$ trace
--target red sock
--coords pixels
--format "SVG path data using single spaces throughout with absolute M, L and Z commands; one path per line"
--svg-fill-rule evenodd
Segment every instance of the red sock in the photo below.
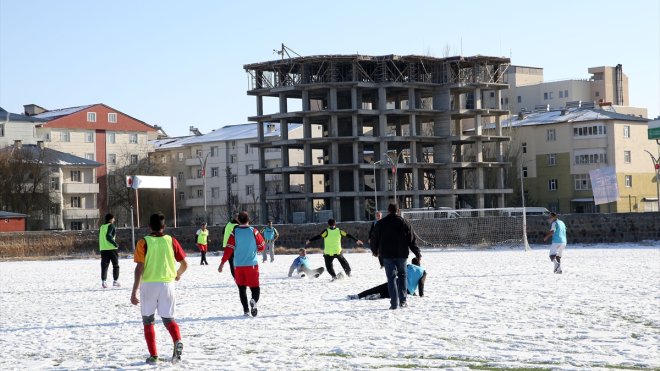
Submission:
M 181 338 L 180 332 L 178 324 L 174 321 L 170 321 L 166 326 L 166 327 L 170 334 L 174 343 L 180 340 Z
M 151 356 L 156 356 L 158 355 L 157 351 L 156 340 L 155 328 L 153 324 L 148 324 L 150 325 L 145 324 L 144 327 L 144 334 L 148 349 Z

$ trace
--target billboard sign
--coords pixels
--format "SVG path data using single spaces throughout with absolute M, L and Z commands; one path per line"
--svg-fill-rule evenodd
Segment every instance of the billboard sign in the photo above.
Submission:
M 619 193 L 616 174 L 613 167 L 607 167 L 598 169 L 589 171 L 594 199 L 594 204 L 597 205 L 618 201 L 619 197 Z

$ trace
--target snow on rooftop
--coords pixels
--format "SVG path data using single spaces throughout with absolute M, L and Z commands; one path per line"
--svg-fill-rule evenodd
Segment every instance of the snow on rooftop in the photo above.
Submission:
M 156 149 L 160 149 L 177 148 L 196 144 L 200 145 L 205 143 L 249 139 L 257 139 L 257 124 L 252 123 L 247 124 L 231 125 L 225 126 L 203 135 L 199 136 L 190 136 L 178 138 L 172 138 L 160 139 L 152 142 Z M 266 137 L 281 136 L 280 123 L 268 123 L 263 126 L 265 131 L 264 136 Z M 296 130 L 302 126 L 301 124 L 288 124 L 289 131 Z M 271 125 L 272 130 L 268 131 L 268 125 Z
M 82 106 L 74 107 L 52 110 L 33 116 L 42 119 L 59 117 L 68 115 L 88 108 L 94 105 L 86 105 Z
M 575 122 L 587 122 L 603 120 L 613 120 L 634 121 L 647 122 L 648 120 L 643 118 L 614 112 L 609 110 L 585 108 L 568 108 L 570 109 L 523 113 L 523 120 L 517 116 L 513 116 L 508 119 L 502 121 L 502 126 L 525 126 L 547 124 L 552 124 L 566 122 L 572 123 Z

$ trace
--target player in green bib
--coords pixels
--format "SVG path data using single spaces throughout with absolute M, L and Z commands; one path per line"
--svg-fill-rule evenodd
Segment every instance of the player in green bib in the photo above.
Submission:
M 200 265 L 209 265 L 206 259 L 206 255 L 208 250 L 208 244 L 209 240 L 208 238 L 209 234 L 209 230 L 207 228 L 207 223 L 202 223 L 201 228 L 197 230 L 196 235 L 196 243 L 199 249 L 201 254 L 201 258 Z
M 235 227 L 239 225 L 237 220 L 238 214 L 236 213 L 230 221 L 226 225 L 224 229 L 223 242 L 222 247 L 226 250 L 228 241 Z M 235 279 L 235 270 L 233 256 L 229 260 L 230 272 Z
M 342 254 L 341 239 L 343 237 L 351 238 L 356 241 L 358 246 L 362 246 L 363 242 L 346 232 L 337 228 L 335 220 L 331 218 L 328 221 L 328 228 L 319 234 L 306 241 L 306 247 L 313 241 L 320 239 L 324 239 L 324 258 L 326 269 L 331 276 L 333 281 L 342 276 L 342 274 L 336 275 L 333 265 L 333 260 L 337 259 L 342 267 L 347 276 L 351 276 L 351 269 L 349 263 Z
M 113 215 L 109 213 L 105 215 L 105 223 L 99 228 L 99 247 L 101 255 L 101 269 L 102 287 L 107 288 L 108 286 L 106 281 L 107 277 L 107 273 L 110 262 L 112 262 L 113 270 L 113 287 L 121 287 L 118 281 L 119 275 L 118 245 L 115 239 L 116 237 L 116 230 L 114 225 L 115 219 Z
M 158 356 L 155 327 L 155 316 L 156 310 L 161 317 L 166 328 L 170 334 L 174 344 L 172 361 L 176 362 L 180 360 L 183 348 L 179 327 L 175 319 L 175 306 L 176 302 L 175 287 L 175 282 L 180 280 L 188 265 L 185 259 L 186 255 L 178 241 L 174 237 L 164 234 L 165 216 L 160 213 L 152 214 L 149 223 L 152 233 L 137 242 L 134 255 L 134 261 L 136 265 L 134 274 L 135 278 L 130 300 L 133 305 L 140 304 L 145 338 L 150 355 L 146 363 L 155 363 L 162 359 Z M 177 261 L 180 265 L 177 270 L 176 266 Z

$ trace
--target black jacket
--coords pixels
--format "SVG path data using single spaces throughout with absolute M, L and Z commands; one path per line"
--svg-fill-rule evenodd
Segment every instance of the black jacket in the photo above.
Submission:
M 411 226 L 406 220 L 395 214 L 388 214 L 375 224 L 371 238 L 371 250 L 380 257 L 385 258 L 407 258 L 410 250 L 418 259 L 422 256 L 416 244 L 416 236 Z

